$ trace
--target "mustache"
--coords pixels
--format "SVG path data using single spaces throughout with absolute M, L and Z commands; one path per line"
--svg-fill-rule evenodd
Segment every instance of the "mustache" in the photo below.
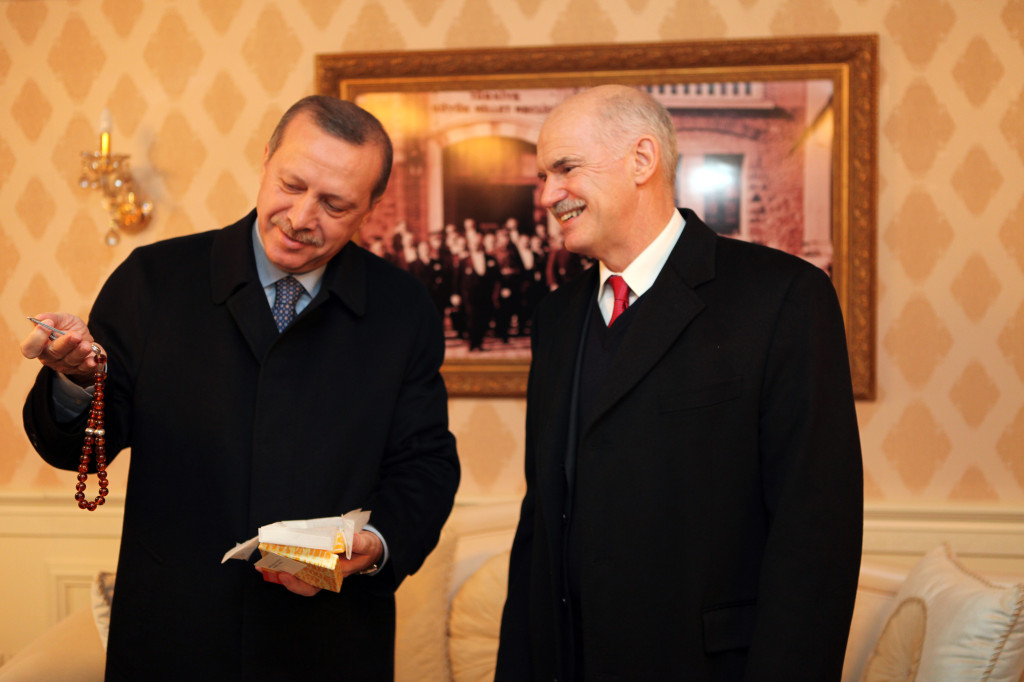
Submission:
M 582 208 L 587 204 L 580 199 L 568 198 L 560 201 L 551 207 L 551 211 L 557 214 L 561 214 L 578 208 Z
M 293 226 L 288 218 L 284 216 L 275 216 L 270 219 L 271 224 L 280 229 L 284 235 L 293 240 L 303 244 L 316 247 L 320 247 L 324 245 L 324 241 L 323 237 L 313 230 L 296 230 Z

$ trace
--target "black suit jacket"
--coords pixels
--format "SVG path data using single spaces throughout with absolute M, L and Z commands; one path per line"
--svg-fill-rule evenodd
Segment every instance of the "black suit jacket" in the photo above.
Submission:
M 854 601 L 862 537 L 862 467 L 843 324 L 833 285 L 824 273 L 800 259 L 772 249 L 718 237 L 691 212 L 684 209 L 685 229 L 663 270 L 637 309 L 587 423 L 579 424 L 573 489 L 579 554 L 583 648 L 587 680 L 839 680 Z M 570 406 L 574 370 L 587 310 L 594 305 L 597 268 L 546 297 L 535 317 L 528 395 L 526 446 L 527 490 L 512 551 L 508 595 L 503 616 L 497 680 L 565 679 L 572 660 L 563 561 L 565 464 L 571 424 L 577 418 Z
M 256 271 L 251 239 L 255 211 L 231 227 L 140 247 L 109 277 L 94 306 L 88 325 L 110 356 L 106 409 L 108 457 L 130 447 L 132 454 L 108 652 L 108 678 L 145 679 L 262 679 L 272 674 L 349 675 L 356 679 L 390 679 L 393 665 L 394 588 L 424 562 L 451 508 L 460 473 L 453 438 L 447 427 L 446 393 L 439 371 L 444 352 L 440 320 L 424 288 L 413 278 L 350 242 L 328 265 L 319 294 L 282 334 L 278 334 Z M 346 579 L 339 594 L 323 591 L 309 600 L 262 581 L 252 566 L 238 560 L 220 564 L 224 552 L 271 522 L 336 515 L 358 507 L 372 510 L 371 522 L 389 543 L 390 559 L 381 575 Z M 83 423 L 63 427 L 53 421 L 49 370 L 43 370 L 25 406 L 26 429 L 37 450 L 54 466 L 76 469 Z

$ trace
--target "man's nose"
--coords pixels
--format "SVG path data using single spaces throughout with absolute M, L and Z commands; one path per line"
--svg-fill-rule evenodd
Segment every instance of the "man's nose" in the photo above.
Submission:
M 306 229 L 314 226 L 319 207 L 318 203 L 315 198 L 311 194 L 307 192 L 296 198 L 289 213 L 289 218 L 294 229 Z
M 540 197 L 540 203 L 544 208 L 549 209 L 553 207 L 557 202 L 565 198 L 566 193 L 559 182 L 555 178 L 549 177 L 543 183 L 542 191 Z

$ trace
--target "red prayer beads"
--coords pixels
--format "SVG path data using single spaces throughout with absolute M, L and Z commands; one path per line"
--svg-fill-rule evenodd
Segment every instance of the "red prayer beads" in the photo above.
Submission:
M 94 395 L 91 403 L 80 463 L 75 497 L 79 508 L 95 511 L 97 507 L 103 505 L 108 491 L 104 420 L 106 369 L 106 354 L 99 345 L 94 344 L 93 348 L 97 365 L 97 369 L 94 378 Z M 98 480 L 100 488 L 94 501 L 87 501 L 85 494 L 86 484 L 90 462 L 94 453 Z

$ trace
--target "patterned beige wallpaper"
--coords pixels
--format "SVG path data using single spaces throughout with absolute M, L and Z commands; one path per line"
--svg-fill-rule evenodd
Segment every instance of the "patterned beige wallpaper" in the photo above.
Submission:
M 24 315 L 64 308 L 84 315 L 106 274 L 135 246 L 165 237 L 217 227 L 242 216 L 254 198 L 261 148 L 283 108 L 313 89 L 313 57 L 322 52 L 623 42 L 877 32 L 881 56 L 878 281 L 878 400 L 859 405 L 869 500 L 888 503 L 981 503 L 1020 507 L 1024 501 L 1024 0 L 472 0 L 0 0 L 0 481 L 2 491 L 71 490 L 71 474 L 52 472 L 33 454 L 20 428 L 20 407 L 36 368 L 19 355 L 17 343 L 28 330 Z M 521 494 L 522 400 L 456 399 L 450 409 L 465 467 L 463 495 Z M 140 188 L 157 205 L 151 227 L 110 249 L 101 240 L 106 229 L 98 198 L 78 187 L 78 151 L 96 148 L 99 113 L 107 106 L 113 115 L 113 151 L 131 154 Z M 114 465 L 111 477 L 115 491 L 122 485 L 125 467 Z

